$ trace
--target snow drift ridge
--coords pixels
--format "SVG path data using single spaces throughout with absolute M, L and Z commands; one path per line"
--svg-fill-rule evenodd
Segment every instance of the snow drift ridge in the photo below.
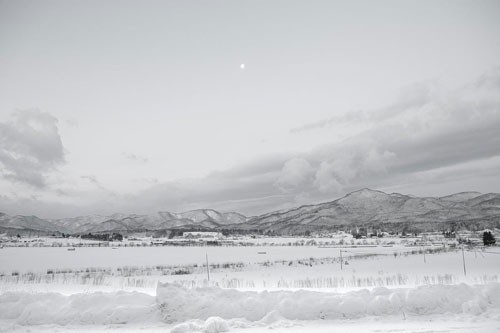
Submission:
M 176 285 L 159 283 L 157 290 L 157 300 L 164 321 L 171 323 L 193 319 L 205 320 L 210 317 L 216 316 L 226 319 L 242 318 L 252 322 L 266 320 L 270 317 L 293 320 L 342 319 L 353 319 L 371 316 L 399 315 L 403 313 L 410 315 L 423 315 L 451 313 L 466 313 L 478 315 L 492 309 L 500 310 L 500 283 L 484 285 L 441 285 L 423 286 L 407 289 L 398 289 L 376 288 L 372 290 L 365 289 L 343 293 L 308 291 L 310 290 L 260 292 L 213 288 L 187 289 Z
M 500 283 L 491 283 L 486 285 L 437 285 L 403 289 L 376 288 L 372 290 L 361 290 L 344 293 L 320 292 L 304 290 L 294 291 L 264 291 L 260 292 L 213 288 L 188 289 L 174 284 L 158 284 L 156 297 L 137 292 L 83 293 L 66 296 L 56 293 L 7 292 L 0 294 L 0 320 L 22 325 L 56 324 L 61 325 L 100 325 L 155 322 L 178 323 L 195 320 L 206 322 L 207 327 L 220 327 L 224 329 L 235 319 L 257 324 L 262 323 L 268 324 L 281 320 L 354 319 L 371 316 L 407 315 L 412 316 L 445 314 L 445 313 L 495 316 L 500 320 Z M 179 328 L 190 328 L 189 324 L 182 324 Z M 215 320 L 215 316 L 223 318 Z

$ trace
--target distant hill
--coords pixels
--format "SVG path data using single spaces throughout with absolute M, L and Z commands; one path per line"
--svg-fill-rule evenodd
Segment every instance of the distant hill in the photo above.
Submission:
M 271 231 L 281 234 L 299 234 L 309 231 L 326 231 L 343 230 L 361 227 L 390 231 L 406 232 L 436 231 L 458 229 L 480 230 L 486 228 L 500 228 L 500 194 L 495 193 L 483 194 L 475 192 L 465 192 L 437 198 L 431 197 L 417 197 L 395 193 L 389 194 L 379 191 L 363 189 L 348 194 L 338 200 L 312 205 L 307 205 L 283 211 L 273 212 L 252 218 L 244 224 L 233 227 L 237 229 L 242 228 L 262 230 L 266 232 Z
M 272 212 L 250 218 L 238 213 L 222 213 L 212 209 L 201 209 L 180 213 L 174 213 L 163 211 L 153 215 L 115 214 L 107 216 L 95 215 L 61 219 L 43 219 L 33 216 L 9 216 L 0 212 L 0 232 L 9 232 L 24 231 L 48 233 L 61 232 L 74 234 L 114 232 L 128 233 L 179 229 L 188 230 L 227 230 L 235 232 L 246 232 L 257 230 L 265 233 L 269 232 L 286 235 L 325 231 L 346 230 L 363 227 L 379 230 L 405 232 L 435 231 L 459 229 L 480 230 L 487 228 L 500 228 L 500 194 L 496 193 L 483 194 L 476 192 L 463 192 L 441 197 L 418 197 L 396 193 L 388 194 L 377 190 L 363 189 L 348 194 L 334 201 L 311 205 L 306 205 L 287 210 Z
M 7 232 L 11 234 L 17 232 L 28 231 L 35 233 L 49 234 L 55 232 L 75 234 L 79 234 L 113 232 L 128 233 L 148 231 L 168 230 L 180 228 L 191 229 L 213 229 L 227 225 L 237 225 L 247 221 L 247 218 L 241 214 L 232 212 L 228 213 L 221 213 L 211 209 L 200 209 L 181 213 L 159 212 L 153 215 L 119 214 L 115 214 L 107 216 L 100 215 L 80 216 L 80 217 L 57 219 L 41 219 L 34 216 L 10 216 L 0 212 L 0 232 Z

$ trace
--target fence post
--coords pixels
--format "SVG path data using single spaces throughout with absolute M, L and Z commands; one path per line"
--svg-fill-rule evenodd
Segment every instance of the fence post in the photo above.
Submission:
M 206 252 L 206 259 L 207 269 L 207 273 L 208 281 L 210 281 L 210 277 L 209 266 L 208 258 L 208 254 Z
M 340 248 L 340 260 L 341 270 L 343 270 L 343 260 L 342 255 L 342 251 Z
M 466 267 L 464 253 L 464 247 L 462 244 L 462 254 L 463 262 L 464 276 L 466 276 Z

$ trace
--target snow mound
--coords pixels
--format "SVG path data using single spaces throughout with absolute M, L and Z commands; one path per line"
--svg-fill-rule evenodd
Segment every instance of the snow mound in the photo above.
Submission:
M 154 296 L 136 292 L 92 293 L 84 293 L 67 296 L 57 293 L 44 293 L 8 292 L 0 295 L 0 319 L 12 320 L 16 323 L 22 325 L 36 325 L 49 324 L 68 325 L 111 324 L 136 323 L 154 320 L 158 320 L 158 310 Z
M 242 318 L 250 322 L 280 320 L 355 319 L 369 316 L 410 315 L 460 314 L 465 313 L 476 315 L 490 311 L 494 313 L 500 311 L 500 284 L 495 283 L 486 285 L 439 285 L 425 286 L 409 289 L 395 289 L 379 288 L 341 293 L 306 291 L 265 291 L 259 292 L 214 288 L 187 289 L 174 284 L 159 284 L 157 291 L 157 300 L 164 322 L 173 323 L 195 319 L 204 320 L 216 316 L 226 319 Z
M 394 289 L 380 288 L 342 293 L 307 291 L 264 291 L 260 292 L 213 288 L 188 289 L 174 284 L 159 284 L 156 297 L 137 292 L 87 293 L 75 294 L 68 296 L 56 293 L 44 293 L 10 292 L 0 293 L 0 320 L 16 325 L 105 325 L 164 322 L 178 325 L 173 328 L 174 333 L 200 332 L 211 333 L 227 332 L 231 328 L 260 326 L 287 325 L 296 320 L 341 319 L 356 319 L 370 316 L 381 317 L 395 315 L 418 316 L 449 314 L 490 317 L 500 321 L 500 283 L 493 283 L 485 285 L 435 285 L 404 289 Z
M 205 327 L 204 331 L 208 333 L 228 332 L 229 331 L 229 327 L 227 322 L 223 319 L 219 317 L 211 317 L 207 319 L 205 323 Z
M 203 323 L 190 322 L 179 324 L 172 328 L 171 333 L 182 333 L 199 332 L 212 333 L 229 332 L 229 325 L 227 321 L 219 317 L 210 317 Z

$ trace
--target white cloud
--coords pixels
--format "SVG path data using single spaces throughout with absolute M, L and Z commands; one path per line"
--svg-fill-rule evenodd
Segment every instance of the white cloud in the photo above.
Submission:
M 210 173 L 203 177 L 153 183 L 146 189 L 125 194 L 114 190 L 106 178 L 92 171 L 96 176 L 89 176 L 74 183 L 61 183 L 58 187 L 67 194 L 63 197 L 53 195 L 51 208 L 46 210 L 52 215 L 57 201 L 66 206 L 61 212 L 76 211 L 74 207 L 86 205 L 78 212 L 151 212 L 161 210 L 179 211 L 204 207 L 226 210 L 234 210 L 250 215 L 300 204 L 330 200 L 350 191 L 364 187 L 383 189 L 397 188 L 399 192 L 411 193 L 415 188 L 422 195 L 433 195 L 433 191 L 443 195 L 448 185 L 451 192 L 463 190 L 498 191 L 494 182 L 490 181 L 498 170 L 492 167 L 482 173 L 477 167 L 486 159 L 500 157 L 500 72 L 493 71 L 459 90 L 449 93 L 440 92 L 436 87 L 417 89 L 413 98 L 410 91 L 402 95 L 403 101 L 396 101 L 389 108 L 363 111 L 363 124 L 361 129 L 351 133 L 341 141 L 332 141 L 328 135 L 336 131 L 334 123 L 289 135 L 299 139 L 303 136 L 326 132 L 326 136 L 317 135 L 318 146 L 314 149 L 254 156 L 245 163 L 237 164 L 233 167 Z M 49 202 L 50 196 L 43 196 L 28 200 L 27 205 L 15 206 L 12 200 L 8 202 L 9 206 L 24 209 L 29 206 L 42 210 L 42 202 Z M 473 163 L 467 168 L 461 169 L 459 177 L 455 171 L 452 178 L 441 177 L 444 171 L 437 176 L 433 170 L 446 170 L 465 163 Z M 47 174 L 51 169 L 39 168 Z M 438 179 L 444 183 L 433 186 Z M 475 183 L 482 185 L 471 189 Z M 155 175 L 143 175 L 149 178 Z
M 146 163 L 150 160 L 146 157 L 138 155 L 139 154 L 129 153 L 123 152 L 122 155 L 125 159 L 142 163 Z
M 325 193 L 339 193 L 343 190 L 343 185 L 339 181 L 340 177 L 337 173 L 338 169 L 334 164 L 326 162 L 322 162 L 319 168 L 316 173 L 315 177 L 314 184 L 320 192 Z
M 3 166 L 2 175 L 4 178 L 31 185 L 35 187 L 42 188 L 46 186 L 46 176 L 58 166 L 64 162 L 64 150 L 57 126 L 57 119 L 48 113 L 37 111 L 39 110 L 25 110 L 12 113 L 12 120 L 0 124 L 0 162 Z
M 309 184 L 312 179 L 313 173 L 314 175 L 314 170 L 310 163 L 306 159 L 302 158 L 294 158 L 287 161 L 284 165 L 278 178 L 275 183 L 275 184 L 281 191 L 285 192 L 289 192 L 295 189 L 299 188 L 303 188 Z

